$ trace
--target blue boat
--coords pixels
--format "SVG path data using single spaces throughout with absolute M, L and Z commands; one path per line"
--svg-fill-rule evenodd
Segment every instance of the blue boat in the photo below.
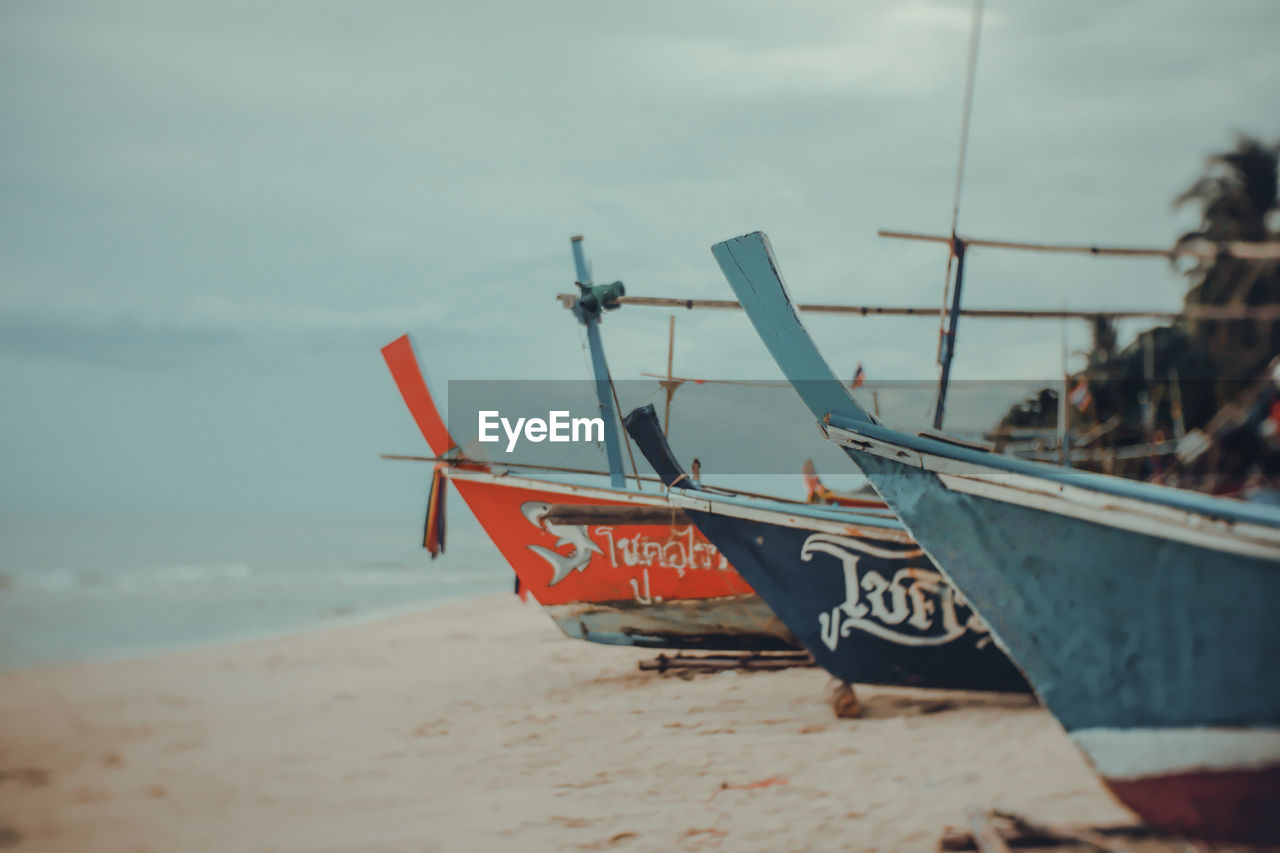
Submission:
M 1206 839 L 1280 843 L 1280 631 L 1280 510 L 1006 457 L 930 436 L 915 436 L 887 428 L 857 404 L 827 366 L 796 314 L 766 236 L 756 233 L 714 245 L 713 254 L 768 349 L 830 439 L 841 445 L 936 563 L 977 609 L 1038 694 L 1118 798 L 1154 828 Z
M 946 582 L 892 514 L 810 504 L 792 504 L 706 491 L 689 479 L 670 449 L 652 404 L 633 410 L 623 421 L 634 441 L 669 490 L 668 501 L 683 510 L 702 534 L 724 555 L 825 670 L 844 681 L 922 687 L 1023 692 L 1029 690 L 1024 678 L 992 640 L 987 626 L 950 583 Z

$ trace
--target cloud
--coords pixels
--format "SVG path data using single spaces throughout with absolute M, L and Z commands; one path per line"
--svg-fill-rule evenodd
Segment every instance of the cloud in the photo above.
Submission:
M 343 2 L 178 4 L 141 0 L 105 5 L 70 1 L 0 7 L 0 186 L 0 344 L 12 387 L 31 391 L 24 408 L 38 413 L 49 376 L 67 396 L 97 393 L 107 378 L 141 402 L 190 385 L 193 405 L 239 413 L 273 403 L 276 386 L 345 382 L 365 395 L 339 435 L 330 410 L 297 414 L 299 454 L 403 426 L 394 390 L 383 386 L 377 347 L 404 331 L 413 332 L 433 378 L 581 378 L 586 370 L 577 325 L 551 298 L 574 281 L 567 237 L 584 232 L 599 280 L 624 279 L 631 293 L 724 299 L 729 293 L 707 250 L 713 242 L 758 228 L 769 232 L 798 299 L 817 302 L 939 305 L 945 252 L 876 239 L 877 227 L 939 232 L 949 223 L 971 2 L 663 1 L 625 6 L 552 0 L 544 4 L 392 2 L 373 9 Z M 1167 203 L 1235 129 L 1280 137 L 1272 103 L 1280 81 L 1274 38 L 1280 7 L 1270 0 L 1229 0 L 1212 8 L 1145 0 L 1084 11 L 1068 4 L 988 4 L 960 229 L 977 237 L 1167 243 L 1187 224 Z M 974 253 L 970 255 L 965 300 L 974 307 L 1165 307 L 1178 304 L 1184 284 L 1163 264 Z M 844 371 L 860 360 L 876 379 L 935 376 L 936 322 L 819 319 L 811 323 L 824 349 Z M 679 314 L 676 370 L 705 377 L 776 378 L 776 368 L 739 314 Z M 961 324 L 958 375 L 1053 375 L 1061 358 L 1057 328 Z M 667 313 L 628 309 L 610 316 L 603 330 L 617 377 L 664 367 Z M 146 427 L 142 405 L 116 412 L 115 434 L 127 437 Z M 274 381 L 247 398 L 235 392 L 269 360 Z M 197 433 L 214 428 L 179 406 L 172 417 Z M 74 471 L 50 480 L 31 463 L 29 482 L 72 482 Z M 210 467 L 210 490 L 240 495 Z
M 0 310 L 0 353 L 27 358 L 81 361 L 100 367 L 152 370 L 193 369 L 213 355 L 235 358 L 236 354 L 253 352 L 265 347 L 310 353 L 318 349 L 364 347 L 372 357 L 380 345 L 411 329 L 435 342 L 467 335 L 459 326 L 460 305 L 430 302 L 347 311 L 306 304 L 293 307 L 254 305 L 234 302 L 214 296 L 182 306 L 177 311 L 145 310 L 134 313 L 87 310 Z
M 931 93 L 954 76 L 957 58 L 963 56 L 971 21 L 970 12 L 961 6 L 924 2 L 908 2 L 888 6 L 844 9 L 842 14 L 830 16 L 829 27 L 813 26 L 805 38 L 774 45 L 761 38 L 735 37 L 731 27 L 719 36 L 689 37 L 653 36 L 641 43 L 642 51 L 678 97 L 732 96 L 741 100 L 856 93 L 885 99 Z M 1005 19 L 995 12 L 987 16 L 985 28 L 1000 31 Z
M 211 348 L 223 348 L 235 342 L 236 336 L 229 331 L 206 328 L 168 328 L 148 327 L 123 319 L 101 324 L 60 320 L 44 315 L 20 315 L 0 311 L 0 353 L 26 358 L 80 361 L 102 366 L 144 370 L 159 368 L 190 367 L 201 354 Z

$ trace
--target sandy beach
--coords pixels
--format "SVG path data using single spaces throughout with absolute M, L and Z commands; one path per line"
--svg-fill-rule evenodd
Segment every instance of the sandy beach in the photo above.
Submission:
M 650 651 L 604 647 L 563 638 L 537 606 L 504 594 L 357 625 L 129 660 L 43 667 L 0 674 L 0 848 L 27 851 L 624 850 L 933 850 L 947 825 L 962 825 L 970 808 L 997 806 L 1047 821 L 1113 824 L 1133 821 L 1108 795 L 1051 717 L 1027 698 L 860 687 L 864 718 L 836 719 L 827 698 L 829 677 L 815 669 L 676 677 L 637 670 Z

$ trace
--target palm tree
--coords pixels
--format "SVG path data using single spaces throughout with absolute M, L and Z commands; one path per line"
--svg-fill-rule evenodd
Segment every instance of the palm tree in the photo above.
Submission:
M 1280 352 L 1280 323 L 1250 320 L 1178 322 L 1141 333 L 1132 344 L 1117 352 L 1114 326 L 1104 320 L 1095 324 L 1093 351 L 1089 353 L 1086 373 L 1093 398 L 1089 413 L 1072 413 L 1073 419 L 1098 424 L 1118 419 L 1107 440 L 1122 443 L 1150 440 L 1155 430 L 1171 436 L 1175 400 L 1171 398 L 1169 378 L 1178 377 L 1177 408 L 1187 430 L 1203 426 Z M 1194 203 L 1201 208 L 1200 228 L 1181 236 L 1177 246 L 1198 239 L 1254 242 L 1280 240 L 1280 189 L 1277 184 L 1280 143 L 1270 146 L 1241 135 L 1233 150 L 1208 157 L 1205 173 L 1174 200 L 1175 208 Z M 1280 261 L 1243 261 L 1225 256 L 1197 262 L 1184 270 L 1191 284 L 1184 301 L 1188 305 L 1256 305 L 1280 303 Z M 1001 423 L 1005 426 L 1051 426 L 1057 415 L 1057 394 L 1047 391 L 1010 409 Z M 1140 477 L 1138 470 L 1115 472 Z
M 1279 240 L 1280 192 L 1277 179 L 1280 144 L 1267 145 L 1247 136 L 1238 136 L 1233 150 L 1208 157 L 1205 173 L 1173 201 L 1176 208 L 1190 203 L 1200 206 L 1201 220 L 1199 228 L 1180 237 L 1177 245 L 1198 239 L 1257 242 Z M 1280 323 L 1249 320 L 1201 321 L 1190 325 L 1191 337 L 1201 340 L 1214 363 L 1218 404 L 1224 404 L 1241 382 L 1253 379 L 1280 350 Z M 1226 256 L 1197 262 L 1185 271 L 1192 285 L 1186 296 L 1186 305 L 1259 305 L 1280 303 L 1280 261 L 1244 261 Z

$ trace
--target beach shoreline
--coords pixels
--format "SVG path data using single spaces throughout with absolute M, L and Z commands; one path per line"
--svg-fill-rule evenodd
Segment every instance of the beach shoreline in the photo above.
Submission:
M 20 851 L 123 850 L 447 850 L 510 847 L 523 850 L 933 850 L 946 827 L 962 825 L 969 809 L 998 806 L 1052 823 L 1119 824 L 1134 819 L 1114 802 L 1054 720 L 1028 698 L 988 694 L 858 687 L 866 715 L 854 720 L 835 719 L 827 699 L 828 675 L 813 668 L 759 673 L 727 672 L 687 679 L 638 670 L 636 662 L 656 656 L 653 650 L 600 646 L 564 638 L 536 604 L 499 593 L 366 621 L 261 638 L 246 638 L 130 659 L 51 664 L 0 673 L 0 835 Z
M 192 652 L 257 643 L 374 624 L 401 617 L 425 613 L 436 608 L 465 603 L 484 596 L 498 597 L 502 594 L 491 592 L 482 593 L 464 592 L 453 595 L 436 595 L 393 605 L 375 605 L 362 609 L 339 606 L 326 615 L 317 615 L 281 627 L 242 629 L 223 634 L 186 639 L 166 640 L 95 650 L 73 650 L 51 660 L 40 659 L 0 665 L 0 680 L 6 675 L 36 670 L 50 670 L 72 666 L 121 663 L 162 658 Z

